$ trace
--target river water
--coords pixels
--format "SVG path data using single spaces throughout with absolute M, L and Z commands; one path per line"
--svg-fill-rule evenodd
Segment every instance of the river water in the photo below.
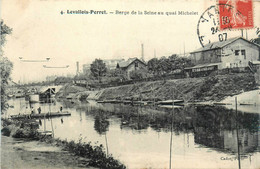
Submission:
M 40 129 L 44 131 L 44 125 L 47 130 L 52 130 L 51 123 L 53 124 L 54 133 L 54 137 L 64 139 L 78 141 L 91 142 L 93 145 L 98 144 L 104 145 L 104 150 L 123 163 L 129 168 L 169 168 L 171 153 L 171 168 L 238 168 L 238 139 L 239 141 L 239 149 L 241 168 L 257 168 L 260 166 L 259 117 L 260 113 L 249 113 L 240 111 L 236 114 L 235 110 L 229 110 L 222 107 L 204 106 L 193 106 L 170 108 L 148 107 L 143 107 L 118 104 L 100 104 L 93 101 L 78 101 L 66 100 L 64 101 L 57 101 L 51 104 L 46 103 L 42 104 L 37 103 L 32 105 L 36 109 L 40 106 L 43 113 L 56 111 L 62 106 L 64 111 L 69 111 L 71 116 L 46 119 L 46 126 L 42 118 Z M 31 106 L 23 98 L 10 100 L 9 104 L 15 106 L 7 111 L 6 116 L 13 114 L 24 113 L 31 113 L 27 107 Z M 169 147 L 172 140 L 172 148 Z

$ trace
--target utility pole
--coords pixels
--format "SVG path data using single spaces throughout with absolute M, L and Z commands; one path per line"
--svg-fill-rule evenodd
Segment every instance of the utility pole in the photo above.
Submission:
M 77 61 L 76 64 L 76 74 L 78 77 L 79 73 L 79 61 Z
M 173 100 L 172 105 L 171 120 L 171 130 L 170 145 L 170 156 L 169 169 L 173 168 L 172 167 L 172 144 L 173 130 L 173 123 L 174 109 L 174 100 L 172 96 L 172 102 Z
M 238 156 L 238 165 L 239 169 L 241 169 L 240 154 L 240 150 L 239 143 L 240 145 L 239 138 L 238 123 L 238 119 L 237 104 L 237 97 L 235 97 L 235 103 L 236 117 L 236 127 L 237 141 Z
M 51 112 L 51 102 L 52 104 L 51 95 L 52 89 L 50 86 L 49 91 L 49 103 L 50 101 L 49 106 L 49 117 L 51 121 L 52 135 L 53 138 L 54 136 L 54 130 L 52 121 Z

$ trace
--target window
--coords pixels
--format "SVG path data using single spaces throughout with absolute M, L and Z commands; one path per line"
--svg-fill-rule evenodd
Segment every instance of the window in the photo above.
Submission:
M 135 62 L 135 67 L 138 67 L 138 62 Z
M 241 50 L 235 50 L 235 55 L 238 56 L 240 51 Z
M 241 50 L 241 54 L 245 57 L 243 58 L 246 59 L 246 54 L 245 50 Z

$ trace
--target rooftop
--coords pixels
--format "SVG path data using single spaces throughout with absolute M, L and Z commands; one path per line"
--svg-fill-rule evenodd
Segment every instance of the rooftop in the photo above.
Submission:
M 215 49 L 222 48 L 227 45 L 234 42 L 235 41 L 239 39 L 242 39 L 253 44 L 257 46 L 260 46 L 256 44 L 245 39 L 241 37 L 234 37 L 236 38 L 231 38 L 225 41 L 219 42 L 219 41 L 211 43 L 208 44 L 203 47 L 200 48 L 190 53 L 195 53 L 205 51 L 211 50 Z
M 138 59 L 139 60 L 137 57 L 133 57 L 135 58 L 130 58 L 126 61 L 118 63 L 121 68 L 129 66 L 134 60 Z

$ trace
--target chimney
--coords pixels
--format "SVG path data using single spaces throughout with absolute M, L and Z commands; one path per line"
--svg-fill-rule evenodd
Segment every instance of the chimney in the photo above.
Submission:
M 141 44 L 141 60 L 144 61 L 144 46 L 145 45 Z
M 79 75 L 79 62 L 77 60 L 76 65 L 76 75 Z

